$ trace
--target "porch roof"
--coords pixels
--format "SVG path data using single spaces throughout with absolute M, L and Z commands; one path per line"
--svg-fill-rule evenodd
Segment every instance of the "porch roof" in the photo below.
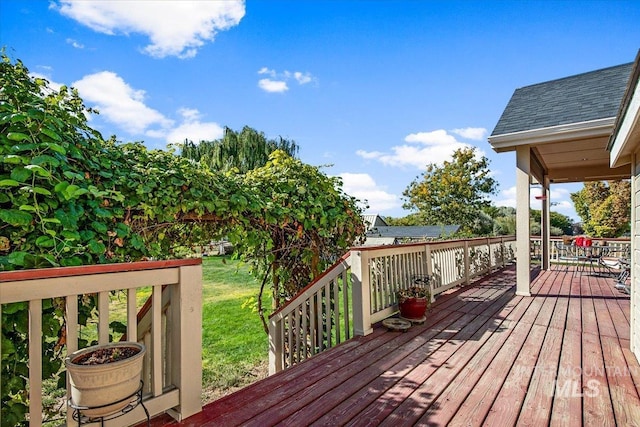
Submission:
M 608 148 L 611 153 L 610 163 L 613 168 L 622 165 L 632 162 L 630 156 L 637 149 L 640 144 L 640 49 L 635 60 L 627 88 L 616 120 L 615 127 L 610 138 Z
M 609 423 L 627 426 L 640 419 L 640 367 L 629 349 L 629 297 L 614 290 L 612 279 L 554 271 L 542 272 L 533 283 L 531 299 L 514 295 L 515 272 L 507 270 L 438 298 L 424 325 L 415 325 L 406 333 L 390 332 L 378 327 L 370 335 L 353 339 L 204 407 L 203 412 L 178 423 L 164 416 L 152 421 L 152 426 L 235 425 L 411 425 L 415 423 L 433 425 L 549 425 L 602 425 Z
M 594 180 L 629 178 L 631 169 L 626 165 L 614 168 L 609 167 L 609 153 L 607 146 L 633 65 L 629 63 L 516 89 L 488 140 L 496 152 L 514 151 L 518 146 L 527 145 L 532 147 L 533 161 L 532 173 L 540 182 L 545 174 L 552 182 L 574 182 Z

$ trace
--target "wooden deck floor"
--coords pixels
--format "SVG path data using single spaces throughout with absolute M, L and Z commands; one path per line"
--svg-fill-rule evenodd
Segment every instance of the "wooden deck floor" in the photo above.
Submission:
M 155 419 L 152 425 L 189 426 L 351 425 L 504 426 L 514 425 L 595 426 L 617 425 L 622 426 L 640 425 L 640 367 L 629 349 L 629 297 L 615 290 L 612 279 L 568 272 L 546 271 L 537 277 L 532 287 L 532 298 L 514 295 L 515 272 L 511 269 L 496 274 L 471 287 L 462 288 L 438 299 L 424 325 L 415 325 L 407 333 L 391 332 L 379 327 L 369 336 L 356 338 L 290 369 L 263 380 L 206 406 L 203 412 L 177 424 L 164 418 Z

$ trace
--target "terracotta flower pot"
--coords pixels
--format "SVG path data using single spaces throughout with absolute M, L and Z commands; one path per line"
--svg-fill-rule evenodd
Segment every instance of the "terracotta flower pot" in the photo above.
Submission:
M 69 374 L 71 389 L 71 400 L 75 406 L 93 408 L 82 410 L 82 415 L 92 418 L 104 417 L 115 413 L 126 407 L 133 399 L 125 399 L 129 396 L 134 395 L 140 384 L 143 360 L 146 349 L 144 345 L 136 342 L 119 342 L 94 346 L 74 352 L 64 360 Z M 136 354 L 124 359 L 111 362 L 88 365 L 80 364 L 81 360 L 97 350 L 114 347 L 125 348 L 133 348 Z M 124 401 L 110 405 L 108 404 L 124 400 Z
M 422 320 L 425 316 L 428 305 L 428 298 L 416 297 L 410 297 L 406 298 L 399 302 L 400 317 L 410 320 Z

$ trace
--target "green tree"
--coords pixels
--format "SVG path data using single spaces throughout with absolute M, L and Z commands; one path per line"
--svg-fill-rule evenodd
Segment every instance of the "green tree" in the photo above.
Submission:
M 225 126 L 223 137 L 219 140 L 194 142 L 187 140 L 181 147 L 181 155 L 206 165 L 213 171 L 227 171 L 236 168 L 241 174 L 265 165 L 271 153 L 277 150 L 281 150 L 293 157 L 297 157 L 299 147 L 295 141 L 282 138 L 268 139 L 263 132 L 259 132 L 251 127 L 245 126 L 239 133 Z
M 587 182 L 581 190 L 571 195 L 576 211 L 582 221 L 585 233 L 597 237 L 618 237 L 630 231 L 631 205 L 631 186 L 628 180 L 605 182 L 601 181 Z
M 553 236 L 569 235 L 573 234 L 573 222 L 571 218 L 567 216 L 554 211 L 551 211 L 549 215 L 550 229 L 550 234 Z M 531 209 L 530 211 L 531 235 L 541 235 L 541 210 Z
M 476 158 L 476 148 L 463 148 L 455 151 L 451 160 L 444 162 L 442 166 L 434 163 L 426 165 L 426 171 L 412 182 L 403 193 L 405 200 L 404 209 L 416 210 L 423 223 L 438 225 L 461 225 L 461 232 L 478 234 L 485 232 L 486 218 L 480 214 L 485 208 L 491 205 L 488 196 L 497 192 L 497 183 L 491 176 L 489 168 L 489 161 L 486 157 Z

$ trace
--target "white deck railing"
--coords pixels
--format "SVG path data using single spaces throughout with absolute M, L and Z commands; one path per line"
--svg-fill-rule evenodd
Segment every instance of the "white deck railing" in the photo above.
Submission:
M 98 311 L 97 338 L 100 345 L 109 341 L 110 293 L 121 290 L 126 296 L 127 340 L 144 342 L 147 347 L 143 371 L 144 389 L 143 400 L 151 415 L 167 412 L 179 420 L 201 411 L 201 337 L 202 271 L 201 260 L 158 261 L 6 272 L 0 272 L 0 312 L 4 303 L 29 302 L 29 426 L 36 427 L 42 425 L 42 306 L 44 299 L 65 298 L 67 353 L 77 350 L 78 336 L 78 298 L 83 295 L 96 294 Z M 136 301 L 136 289 L 147 286 L 152 287 L 151 304 L 139 323 Z M 137 409 L 115 420 L 106 422 L 107 426 L 133 425 L 145 418 L 142 408 Z M 67 425 L 77 424 L 71 418 L 71 411 L 67 410 Z
M 366 335 L 372 331 L 372 325 L 394 314 L 397 310 L 396 292 L 413 284 L 415 280 L 429 275 L 433 297 L 453 287 L 468 284 L 473 280 L 513 262 L 515 255 L 515 236 L 483 238 L 403 245 L 354 248 L 331 268 L 309 285 L 295 298 L 271 316 L 269 328 L 270 342 L 270 373 L 277 372 L 356 335 Z
M 631 242 L 629 238 L 592 238 L 592 245 L 600 245 L 604 243 L 606 247 L 611 248 L 620 248 L 614 252 L 617 254 L 630 253 L 631 247 Z M 554 264 L 563 262 L 560 258 L 556 244 L 562 243 L 562 237 L 552 237 L 550 240 L 549 250 L 550 262 Z M 531 255 L 532 259 L 540 259 L 542 255 L 541 247 L 542 243 L 542 239 L 537 236 L 533 236 L 530 238 L 531 244 Z M 579 255 L 580 251 L 579 247 L 574 246 L 573 248 L 575 256 Z

